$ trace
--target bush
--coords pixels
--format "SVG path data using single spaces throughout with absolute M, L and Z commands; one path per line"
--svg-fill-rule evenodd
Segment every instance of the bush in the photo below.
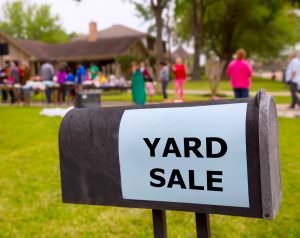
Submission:
M 127 80 L 130 80 L 131 76 L 131 66 L 132 62 L 139 62 L 143 60 L 141 57 L 134 56 L 130 55 L 123 55 L 125 56 L 121 56 L 117 57 L 116 61 L 120 66 L 122 74 Z

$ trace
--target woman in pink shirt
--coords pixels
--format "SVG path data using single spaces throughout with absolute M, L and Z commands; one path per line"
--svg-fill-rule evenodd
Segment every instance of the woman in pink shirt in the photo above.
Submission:
M 245 60 L 246 55 L 246 51 L 243 49 L 239 49 L 236 53 L 236 59 L 232 61 L 229 65 L 227 69 L 227 74 L 229 77 L 231 81 L 231 85 L 233 89 L 235 97 L 236 98 L 245 98 L 249 97 L 249 90 L 251 83 L 251 79 L 253 72 L 253 70 L 251 66 L 248 61 Z

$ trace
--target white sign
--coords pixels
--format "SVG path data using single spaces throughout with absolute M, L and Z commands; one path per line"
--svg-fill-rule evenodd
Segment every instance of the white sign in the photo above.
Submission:
M 173 202 L 241 207 L 249 207 L 246 143 L 246 121 L 247 103 L 237 103 L 221 105 L 168 108 L 126 110 L 122 117 L 119 130 L 119 152 L 122 192 L 124 199 Z

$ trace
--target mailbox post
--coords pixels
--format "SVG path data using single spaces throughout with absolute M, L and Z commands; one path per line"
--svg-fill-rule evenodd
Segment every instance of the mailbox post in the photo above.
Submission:
M 59 137 L 62 193 L 63 202 L 67 203 L 114 206 L 152 209 L 154 231 L 155 237 L 167 237 L 166 218 L 165 210 L 189 211 L 196 213 L 196 225 L 198 237 L 210 237 L 209 214 L 220 214 L 269 219 L 274 219 L 280 207 L 281 195 L 281 186 L 277 118 L 276 108 L 273 98 L 260 91 L 254 99 L 229 100 L 176 104 L 150 105 L 143 108 L 133 107 L 73 109 L 63 119 L 60 130 Z

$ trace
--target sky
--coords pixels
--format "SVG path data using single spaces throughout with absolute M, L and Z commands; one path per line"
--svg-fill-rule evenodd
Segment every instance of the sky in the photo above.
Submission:
M 26 3 L 35 3 L 39 4 L 46 3 L 51 5 L 52 14 L 58 14 L 60 17 L 60 22 L 65 31 L 69 33 L 74 32 L 85 34 L 88 34 L 88 24 L 92 21 L 98 22 L 97 23 L 98 30 L 104 29 L 116 24 L 122 24 L 132 28 L 143 32 L 147 32 L 149 24 L 145 23 L 143 19 L 139 18 L 133 5 L 127 0 L 81 0 L 81 2 L 74 0 L 22 0 Z M 0 15 L 1 13 L 1 9 L 4 3 L 8 2 L 12 2 L 15 0 L 0 0 Z M 191 53 L 193 50 L 188 45 L 184 45 L 185 49 Z M 172 45 L 172 50 L 175 50 L 176 45 Z
M 114 24 L 122 24 L 144 32 L 148 31 L 147 30 L 147 24 L 144 23 L 143 20 L 138 18 L 135 11 L 134 6 L 125 0 L 81 0 L 81 3 L 74 0 L 24 0 L 24 2 L 29 3 L 49 3 L 52 7 L 52 12 L 55 14 L 59 14 L 63 28 L 69 33 L 71 32 L 86 33 L 88 32 L 88 23 L 91 21 L 96 21 L 98 25 L 98 29 L 110 27 Z M 13 2 L 13 0 L 0 0 L 0 8 L 6 2 Z

